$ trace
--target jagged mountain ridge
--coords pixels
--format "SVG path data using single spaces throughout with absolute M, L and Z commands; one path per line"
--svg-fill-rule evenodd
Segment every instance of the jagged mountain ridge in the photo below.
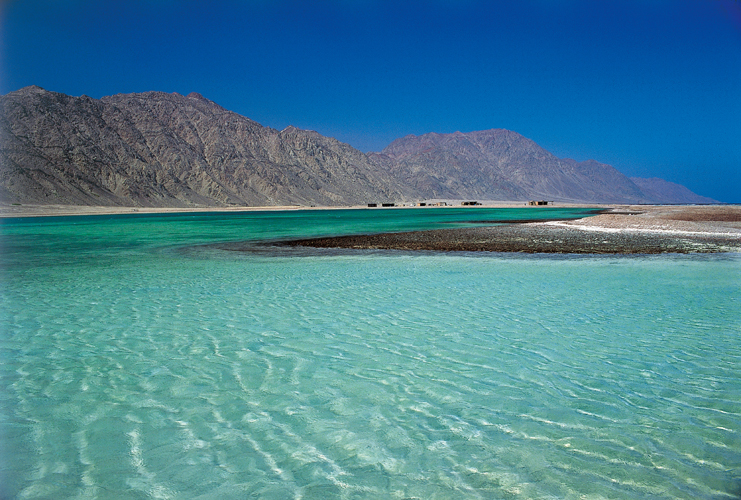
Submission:
M 86 96 L 74 97 L 30 87 L 0 98 L 0 199 L 9 202 L 52 204 L 168 206 L 273 205 L 306 204 L 335 205 L 364 202 L 369 199 L 397 199 L 406 196 L 385 177 L 379 175 L 366 156 L 348 145 L 316 133 L 289 127 L 280 132 L 229 111 L 197 94 L 184 95 L 156 92 L 114 95 L 97 100 Z
M 380 153 L 363 153 L 335 139 L 292 127 L 279 132 L 228 110 L 198 94 L 183 95 L 154 92 L 108 96 L 98 100 L 86 96 L 72 97 L 31 86 L 0 97 L 0 203 L 192 207 L 196 206 L 349 205 L 383 201 L 395 202 L 435 198 L 507 200 L 544 199 L 562 201 L 651 203 L 703 203 L 685 188 L 680 200 L 668 201 L 679 192 L 673 188 L 667 195 L 655 181 L 645 190 L 610 166 L 592 160 L 584 162 L 558 158 L 518 133 L 500 129 L 467 133 L 413 135 L 396 140 Z

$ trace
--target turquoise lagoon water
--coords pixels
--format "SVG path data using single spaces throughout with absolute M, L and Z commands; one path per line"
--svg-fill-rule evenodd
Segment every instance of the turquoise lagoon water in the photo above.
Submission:
M 356 232 L 451 227 L 451 223 L 556 214 L 550 209 L 504 210 L 472 209 L 320 211 L 18 219 L 2 221 L 2 278 L 0 288 L 0 498 L 178 498 L 267 498 L 730 499 L 741 498 L 741 256 L 580 257 L 289 249 L 258 245 L 246 252 L 229 251 L 214 243 Z

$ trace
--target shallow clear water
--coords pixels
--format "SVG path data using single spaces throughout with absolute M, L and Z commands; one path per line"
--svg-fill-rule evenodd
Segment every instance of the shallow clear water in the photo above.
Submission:
M 2 277 L 0 292 L 0 498 L 575 498 L 738 499 L 741 487 L 741 256 L 571 257 L 312 250 L 264 248 L 247 254 L 221 250 L 210 243 L 353 232 L 451 227 L 449 223 L 554 212 L 450 210 L 352 211 L 26 219 L 2 221 Z

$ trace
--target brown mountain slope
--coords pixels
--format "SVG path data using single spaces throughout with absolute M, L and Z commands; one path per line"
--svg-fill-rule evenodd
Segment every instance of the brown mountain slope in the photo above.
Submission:
M 365 155 L 347 145 L 315 133 L 290 127 L 280 132 L 231 112 L 197 94 L 186 96 L 156 92 L 110 96 L 100 100 L 48 92 L 38 87 L 28 87 L 0 98 L 0 199 L 7 203 L 164 206 L 219 205 L 351 204 L 402 198 L 403 194 L 384 176 L 379 176 Z
M 530 140 L 515 132 L 500 129 L 467 133 L 411 135 L 395 141 L 380 153 L 374 153 L 369 156 L 385 169 L 431 198 L 475 198 L 508 200 L 539 199 L 565 201 L 608 202 L 623 202 L 638 203 L 651 201 L 632 181 L 610 166 L 592 160 L 580 163 L 569 159 L 559 159 Z

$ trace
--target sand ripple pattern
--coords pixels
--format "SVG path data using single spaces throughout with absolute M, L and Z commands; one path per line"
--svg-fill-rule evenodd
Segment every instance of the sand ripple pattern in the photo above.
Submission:
M 74 275 L 48 267 L 7 282 L 2 289 L 2 498 L 287 498 L 300 499 L 403 498 L 738 499 L 741 459 L 740 265 L 732 258 L 514 258 L 438 255 L 366 254 L 293 257 L 239 256 L 210 249 L 184 256 L 165 252 L 131 264 L 85 269 Z

